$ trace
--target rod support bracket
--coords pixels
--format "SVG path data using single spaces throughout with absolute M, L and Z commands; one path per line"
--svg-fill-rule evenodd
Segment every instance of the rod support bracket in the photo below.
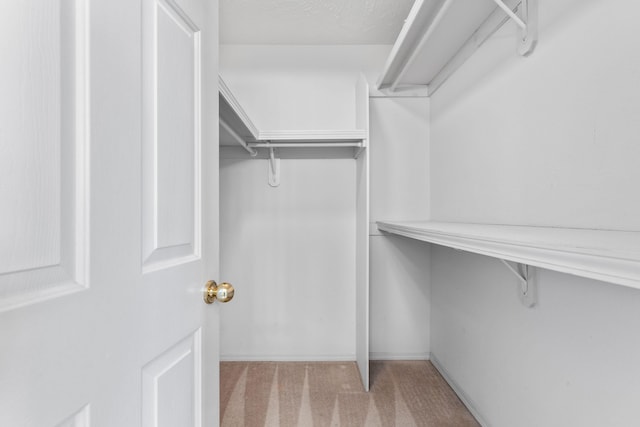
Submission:
M 519 7 L 521 16 L 526 24 L 526 28 L 520 30 L 520 34 L 518 46 L 518 53 L 523 56 L 528 56 L 532 53 L 536 46 L 538 41 L 538 0 L 523 0 Z
M 354 154 L 354 159 L 358 159 L 359 157 L 363 152 L 366 148 L 365 142 L 363 141 L 361 146 L 355 149 Z
M 251 148 L 241 136 L 228 124 L 221 118 L 219 118 L 219 123 L 222 128 L 225 129 L 228 134 L 244 149 L 252 156 L 250 157 L 256 157 L 258 153 L 255 149 Z
M 520 284 L 519 289 L 519 297 L 524 306 L 531 308 L 536 305 L 537 301 L 537 290 L 535 285 L 534 276 L 535 269 L 529 265 L 507 261 L 503 259 L 499 259 L 509 270 L 512 273 L 516 276 Z
M 523 56 L 529 56 L 533 51 L 537 43 L 538 35 L 538 0 L 521 0 L 518 4 L 517 8 L 520 12 L 520 16 L 503 0 L 493 0 L 507 15 L 510 19 L 516 23 L 519 28 L 518 49 L 518 53 Z
M 280 159 L 275 157 L 275 148 L 269 148 L 268 171 L 268 182 L 271 187 L 278 187 L 280 184 Z

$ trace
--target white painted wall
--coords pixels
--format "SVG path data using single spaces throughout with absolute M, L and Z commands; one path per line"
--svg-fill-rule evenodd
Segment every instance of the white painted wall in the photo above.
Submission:
M 515 56 L 514 28 L 510 25 L 495 35 L 431 98 L 431 207 L 434 220 L 640 230 L 640 198 L 638 194 L 640 146 L 637 141 L 640 130 L 640 61 L 637 28 L 640 7 L 636 2 L 595 0 L 540 0 L 540 44 L 529 59 Z M 538 271 L 539 306 L 527 310 L 517 301 L 515 278 L 496 260 L 433 246 L 431 254 L 432 355 L 472 403 L 487 426 L 637 426 L 640 422 L 640 342 L 638 338 L 640 291 L 543 270 Z
M 640 366 L 640 340 L 637 335 L 640 324 L 640 294 L 637 290 L 541 269 L 536 271 L 538 288 L 539 304 L 532 309 L 525 308 L 518 300 L 516 279 L 498 260 L 435 246 L 431 250 L 432 312 L 432 359 L 441 366 L 466 397 L 486 426 L 551 427 L 580 426 L 637 426 L 640 422 Z
M 371 301 L 371 334 L 370 351 L 373 359 L 428 359 L 430 350 L 430 324 L 429 245 L 399 237 L 383 236 L 372 224 L 370 242 L 371 275 L 370 280 Z M 428 123 L 429 107 L 427 98 L 370 98 L 371 137 L 371 221 L 383 220 L 404 220 L 424 218 L 429 216 L 428 177 Z
M 221 45 L 220 73 L 260 130 L 285 129 L 320 129 L 356 129 L 355 84 L 360 73 L 366 74 L 370 87 L 374 84 L 378 73 L 384 64 L 391 47 L 383 45 L 310 46 L 252 45 Z
M 638 139 L 640 132 L 640 61 L 637 24 L 640 13 L 640 3 L 621 0 L 540 0 L 540 43 L 531 56 L 524 59 L 515 54 L 515 26 L 509 25 L 489 40 L 432 98 L 431 124 L 432 212 L 434 220 L 438 220 L 640 230 L 640 198 L 638 194 L 640 146 Z
M 236 288 L 236 298 L 221 312 L 221 351 L 223 359 L 246 360 L 310 360 L 353 359 L 355 350 L 355 227 L 355 172 L 353 159 L 327 160 L 281 160 L 281 185 L 276 189 L 267 184 L 267 160 L 226 160 L 221 161 L 221 274 L 224 279 L 233 282 Z

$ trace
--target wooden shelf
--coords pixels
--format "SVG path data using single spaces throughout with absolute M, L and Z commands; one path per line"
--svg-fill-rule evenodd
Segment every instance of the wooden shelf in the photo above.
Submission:
M 378 90 L 396 92 L 419 90 L 419 94 L 430 95 L 499 28 L 511 18 L 497 4 L 494 0 L 416 0 L 396 41 L 377 84 Z M 529 55 L 534 48 L 537 38 L 537 16 L 534 12 L 529 17 L 530 9 L 536 7 L 536 0 L 502 0 L 503 6 L 511 11 L 521 8 L 527 12 L 527 30 L 520 47 L 520 54 Z
M 423 221 L 405 222 L 392 222 L 378 221 L 377 225 L 379 230 L 427 242 L 510 261 L 640 289 L 640 232 L 522 226 L 493 225 Z

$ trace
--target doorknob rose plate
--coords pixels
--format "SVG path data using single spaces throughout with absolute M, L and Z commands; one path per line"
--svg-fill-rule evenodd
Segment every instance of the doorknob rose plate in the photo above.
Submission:
M 205 291 L 204 292 L 204 299 L 205 303 L 210 304 L 217 300 L 222 303 L 228 302 L 233 299 L 234 293 L 234 287 L 229 283 L 224 282 L 218 285 L 215 281 L 211 280 L 207 282 Z

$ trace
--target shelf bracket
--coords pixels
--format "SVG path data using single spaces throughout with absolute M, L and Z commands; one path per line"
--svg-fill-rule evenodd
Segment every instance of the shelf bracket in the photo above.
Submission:
M 518 279 L 520 283 L 520 290 L 519 295 L 522 303 L 527 307 L 532 308 L 536 303 L 536 291 L 533 278 L 534 274 L 534 268 L 528 265 L 520 263 L 512 263 L 503 259 L 499 259 Z
M 518 48 L 518 53 L 523 56 L 529 56 L 533 51 L 537 43 L 538 16 L 537 12 L 538 8 L 538 0 L 522 0 L 518 7 L 521 17 L 516 14 L 503 0 L 493 0 L 507 15 L 507 16 L 517 24 L 520 29 Z
M 268 182 L 271 187 L 278 187 L 280 184 L 280 159 L 275 157 L 275 148 L 271 147 L 273 148 L 269 148 L 268 174 Z
M 234 131 L 232 127 L 228 124 L 221 118 L 219 118 L 219 123 L 235 141 L 253 157 L 257 157 L 257 151 L 249 146 L 239 134 Z
M 364 141 L 363 141 L 361 146 L 355 149 L 354 155 L 354 159 L 358 159 L 359 157 L 366 148 Z

